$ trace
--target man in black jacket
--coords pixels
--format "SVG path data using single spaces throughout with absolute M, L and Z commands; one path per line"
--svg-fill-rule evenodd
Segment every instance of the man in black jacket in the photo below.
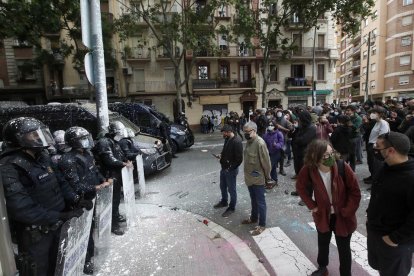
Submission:
M 379 135 L 374 147 L 374 153 L 376 158 L 384 161 L 384 165 L 373 177 L 373 182 L 370 202 L 367 211 L 367 231 L 368 261 L 371 267 L 379 271 L 381 275 L 408 275 L 411 268 L 414 245 L 414 161 L 407 156 L 410 148 L 410 143 L 408 137 L 403 134 L 394 132 Z
M 222 129 L 223 137 L 225 140 L 223 148 L 221 154 L 216 156 L 220 161 L 221 165 L 220 178 L 221 200 L 220 202 L 214 205 L 214 208 L 228 207 L 222 215 L 224 217 L 229 217 L 233 213 L 234 213 L 237 200 L 236 184 L 236 180 L 238 172 L 238 168 L 243 160 L 243 148 L 241 139 L 235 135 L 231 126 L 226 124 Z M 230 202 L 228 205 L 228 192 L 230 195 Z

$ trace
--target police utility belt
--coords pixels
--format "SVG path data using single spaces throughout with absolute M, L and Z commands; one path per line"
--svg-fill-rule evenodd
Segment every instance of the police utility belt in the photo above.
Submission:
M 63 223 L 60 219 L 59 221 L 54 224 L 50 225 L 37 225 L 27 226 L 23 229 L 25 230 L 28 231 L 38 231 L 44 234 L 46 234 L 50 232 L 58 230 Z

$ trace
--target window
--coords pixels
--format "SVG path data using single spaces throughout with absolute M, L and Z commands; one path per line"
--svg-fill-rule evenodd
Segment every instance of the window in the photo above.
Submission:
M 375 72 L 376 70 L 376 63 L 372 63 L 374 64 L 371 64 L 371 72 Z
M 29 60 L 18 60 L 17 62 L 18 80 L 21 81 L 35 81 L 37 78 L 35 68 L 33 63 Z
M 363 59 L 366 59 L 368 54 L 367 50 L 363 52 Z
M 225 80 L 229 80 L 229 63 L 225 62 L 221 62 L 219 65 L 219 75 L 220 79 L 224 81 Z
M 292 22 L 295 23 L 300 23 L 300 21 L 299 17 L 295 12 L 292 17 Z
M 399 79 L 399 85 L 404 85 L 409 84 L 409 76 L 407 75 L 405 76 L 400 76 Z
M 219 49 L 222 50 L 226 50 L 228 49 L 228 45 L 227 36 L 226 34 L 220 34 L 219 37 Z
M 270 65 L 270 82 L 277 82 L 278 80 L 278 69 L 276 65 Z
M 250 64 L 244 64 L 240 65 L 240 83 L 245 83 L 250 81 L 251 79 L 250 69 Z
M 249 50 L 245 42 L 243 40 L 241 43 L 240 41 L 239 48 L 239 56 L 249 56 L 249 51 L 247 50 Z
M 371 33 L 371 44 L 374 40 L 375 41 L 376 38 L 378 34 L 378 30 L 376 29 L 374 29 Z
M 295 78 L 304 78 L 305 76 L 305 65 L 303 64 L 295 64 L 291 65 L 291 76 Z
M 410 63 L 410 56 L 408 55 L 406 56 L 401 56 L 400 59 L 400 66 L 402 66 L 409 65 Z
M 367 17 L 364 21 L 364 27 L 368 26 L 369 20 L 368 22 L 368 18 Z
M 376 55 L 376 46 L 372 46 L 371 49 L 371 54 L 372 56 Z
M 277 13 L 277 5 L 278 4 L 274 3 L 270 5 L 269 12 L 270 15 L 276 15 Z
M 318 64 L 317 67 L 317 80 L 323 81 L 324 79 L 325 81 L 325 64 Z
M 200 64 L 199 64 L 197 68 L 198 74 L 198 79 L 209 79 L 209 68 L 208 64 L 202 63 Z
M 325 47 L 325 35 L 323 34 L 318 34 L 318 48 L 320 49 L 324 49 Z
M 402 37 L 401 40 L 401 46 L 407 46 L 411 45 L 411 36 L 404 36 L 406 37 Z
M 223 5 L 220 6 L 218 10 L 218 13 L 219 17 L 227 17 L 227 6 L 223 4 Z
M 413 0 L 403 0 L 403 6 L 404 6 L 408 5 L 413 4 Z
M 145 73 L 144 69 L 133 68 L 133 85 L 131 86 L 135 86 L 134 92 L 143 91 L 145 91 Z
M 372 16 L 371 17 L 371 18 L 373 21 L 377 19 L 378 17 L 378 11 L 376 11 L 378 10 L 374 11 Z
M 376 83 L 375 80 L 371 80 L 373 81 L 370 81 L 370 85 L 371 89 L 375 88 L 376 87 Z
M 367 69 L 366 65 L 364 68 L 363 66 L 362 73 L 364 75 L 366 75 L 366 67 Z
M 403 17 L 401 22 L 402 26 L 407 26 L 412 24 L 412 16 L 410 15 L 411 16 L 407 16 Z

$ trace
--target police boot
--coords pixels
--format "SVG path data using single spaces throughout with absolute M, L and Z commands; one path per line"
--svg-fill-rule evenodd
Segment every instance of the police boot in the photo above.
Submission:
M 85 261 L 84 270 L 83 268 L 83 273 L 87 275 L 93 275 L 94 266 L 92 262 L 90 261 L 86 262 Z
M 126 222 L 126 218 L 123 216 L 119 214 L 118 215 L 114 217 L 114 221 L 115 220 L 118 222 Z
M 111 229 L 111 232 L 114 233 L 114 234 L 119 236 L 124 235 L 124 232 L 119 225 L 113 225 Z

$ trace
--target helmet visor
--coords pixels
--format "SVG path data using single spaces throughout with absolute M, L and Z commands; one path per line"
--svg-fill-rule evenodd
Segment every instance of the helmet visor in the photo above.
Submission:
M 48 147 L 55 144 L 53 137 L 48 128 L 41 128 L 36 130 L 18 135 L 18 139 L 20 140 L 20 144 L 22 147 L 31 148 Z

